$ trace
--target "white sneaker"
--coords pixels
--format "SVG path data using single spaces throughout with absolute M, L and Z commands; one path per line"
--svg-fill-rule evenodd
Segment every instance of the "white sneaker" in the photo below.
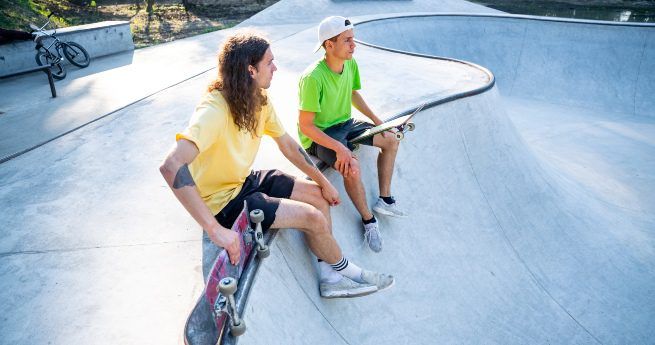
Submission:
M 395 282 L 394 276 L 390 275 L 378 273 L 366 270 L 362 270 L 361 277 L 363 281 L 377 286 L 378 291 L 382 291 L 387 289 L 393 286 Z
M 402 218 L 407 217 L 407 214 L 398 208 L 397 204 L 395 201 L 391 204 L 387 204 L 382 198 L 378 198 L 377 202 L 373 207 L 373 211 L 379 214 L 395 217 L 400 217 Z
M 364 283 L 358 283 L 342 275 L 342 279 L 335 283 L 321 282 L 319 288 L 321 297 L 326 298 L 345 298 L 365 296 L 373 293 L 377 291 L 377 286 L 368 282 Z
M 375 223 L 363 224 L 364 228 L 364 237 L 366 242 L 371 250 L 377 253 L 382 250 L 382 238 L 379 229 L 377 220 Z

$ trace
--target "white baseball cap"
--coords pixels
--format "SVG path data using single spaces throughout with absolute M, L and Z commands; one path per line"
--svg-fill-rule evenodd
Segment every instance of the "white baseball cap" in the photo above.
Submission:
M 315 53 L 320 49 L 324 41 L 336 36 L 349 29 L 353 29 L 353 25 L 347 18 L 339 16 L 330 16 L 321 21 L 318 28 L 318 43 L 314 50 Z

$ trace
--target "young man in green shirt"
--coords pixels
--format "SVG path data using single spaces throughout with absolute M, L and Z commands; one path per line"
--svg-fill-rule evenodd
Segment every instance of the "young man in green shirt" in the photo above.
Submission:
M 212 242 L 226 250 L 232 263 L 237 263 L 241 256 L 238 235 L 229 229 L 239 214 L 245 200 L 250 209 L 261 209 L 266 216 L 262 228 L 297 228 L 305 233 L 309 247 L 319 259 L 320 295 L 326 298 L 362 296 L 393 286 L 394 277 L 363 270 L 345 258 L 332 234 L 329 207 L 340 203 L 337 191 L 315 166 L 307 154 L 284 129 L 266 93 L 276 69 L 269 41 L 252 33 L 229 36 L 219 51 L 219 76 L 210 86 L 185 129 L 176 135 L 176 144 L 159 169 L 178 200 L 207 233 Z M 263 134 L 272 137 L 285 157 L 316 182 L 297 179 L 278 170 L 251 171 Z
M 323 47 L 326 51 L 324 58 L 310 65 L 301 76 L 299 84 L 299 136 L 303 147 L 342 174 L 346 190 L 362 218 L 365 238 L 372 251 L 379 252 L 382 248 L 382 241 L 377 221 L 367 204 L 366 195 L 360 175 L 359 163 L 348 144 L 348 140 L 358 136 L 367 129 L 383 123 L 368 106 L 358 91 L 361 87 L 358 67 L 353 55 L 355 47 L 353 26 L 348 19 L 338 16 L 325 18 L 320 24 L 318 30 L 318 44 L 315 51 Z M 380 133 L 363 144 L 381 148 L 377 163 L 380 196 L 372 209 L 377 213 L 390 216 L 403 217 L 407 215 L 398 208 L 391 194 L 390 187 L 398 144 L 395 136 L 388 133 Z M 351 104 L 371 120 L 373 124 L 351 118 Z

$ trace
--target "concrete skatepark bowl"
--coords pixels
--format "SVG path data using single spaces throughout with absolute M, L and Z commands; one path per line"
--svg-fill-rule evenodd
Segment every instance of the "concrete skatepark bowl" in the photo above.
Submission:
M 240 340 L 245 344 L 264 344 L 273 339 L 284 339 L 283 343 L 367 344 L 524 343 L 652 343 L 655 335 L 651 324 L 655 321 L 654 200 L 653 95 L 655 91 L 655 27 L 610 25 L 588 22 L 547 20 L 517 16 L 421 15 L 365 21 L 356 26 L 357 39 L 363 44 L 426 55 L 415 59 L 445 56 L 473 62 L 489 68 L 497 78 L 497 84 L 484 93 L 434 107 L 416 116 L 417 129 L 401 146 L 394 183 L 395 195 L 412 214 L 409 220 L 381 220 L 386 245 L 381 256 L 362 255 L 364 264 L 395 274 L 397 283 L 393 291 L 351 301 L 324 301 L 317 296 L 311 256 L 304 255 L 302 238 L 292 233 L 284 233 L 276 240 L 277 254 L 264 268 L 252 291 L 246 317 L 252 329 Z M 361 252 L 357 216 L 352 210 L 341 208 L 333 212 L 334 226 L 347 252 Z M 363 174 L 372 201 L 377 187 L 374 152 L 361 150 Z M 521 124 L 526 135 L 521 136 L 510 118 Z M 562 130 L 566 126 L 573 137 L 563 141 Z M 601 162 L 583 167 L 591 155 Z M 411 88 L 411 77 L 401 82 Z
M 408 219 L 379 218 L 385 246 L 377 255 L 364 246 L 357 212 L 347 199 L 339 174 L 329 168 L 324 172 L 339 190 L 344 203 L 332 209 L 333 231 L 345 254 L 363 267 L 393 274 L 397 284 L 390 290 L 358 299 L 324 300 L 318 294 L 315 260 L 298 231 L 281 230 L 272 243 L 271 255 L 260 267 L 252 283 L 244 316 L 248 329 L 238 342 L 246 344 L 655 344 L 655 97 L 655 26 L 478 13 L 498 13 L 463 1 L 374 1 L 283 0 L 244 23 L 271 33 L 277 70 L 269 94 L 286 129 L 295 134 L 298 75 L 321 54 L 312 55 L 317 24 L 325 15 L 347 15 L 356 23 L 357 58 L 367 102 L 385 118 L 431 103 L 415 117 L 417 128 L 405 137 L 399 152 L 391 190 L 401 206 L 412 214 Z M 0 85 L 0 90 L 13 97 L 0 103 L 17 127 L 37 130 L 42 121 L 58 128 L 38 137 L 37 143 L 94 119 L 105 117 L 0 165 L 0 235 L 0 344 L 179 344 L 185 319 L 202 290 L 200 229 L 169 192 L 157 169 L 176 132 L 185 126 L 207 82 L 214 77 L 215 47 L 232 29 L 139 50 L 126 68 L 106 68 L 100 73 L 68 79 L 57 86 L 60 97 L 25 103 L 17 87 L 43 78 L 20 78 Z M 272 141 L 265 138 L 254 169 L 278 168 L 299 174 L 280 154 Z M 375 151 L 365 147 L 358 150 L 369 201 L 377 197 Z M 94 61 L 95 66 L 116 64 L 115 57 Z M 38 119 L 38 108 L 55 110 L 45 119 Z

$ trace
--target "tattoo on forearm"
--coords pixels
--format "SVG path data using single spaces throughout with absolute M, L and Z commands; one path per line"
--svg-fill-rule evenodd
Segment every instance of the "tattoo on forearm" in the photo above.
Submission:
M 307 164 L 312 166 L 317 169 L 318 169 L 307 153 L 303 148 L 299 146 L 298 149 L 299 151 L 303 156 Z
M 173 189 L 179 189 L 188 186 L 195 186 L 195 183 L 189 170 L 187 164 L 183 164 L 180 168 L 176 174 L 173 184 Z

